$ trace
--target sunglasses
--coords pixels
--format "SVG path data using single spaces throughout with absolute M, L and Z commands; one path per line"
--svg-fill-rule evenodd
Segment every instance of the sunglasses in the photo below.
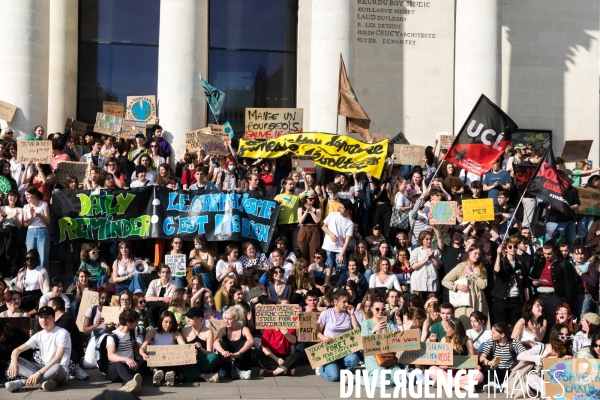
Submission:
M 138 301 L 138 304 L 146 304 L 146 301 L 145 300 L 142 300 Z
M 314 198 L 308 197 L 307 200 L 308 202 L 308 200 L 313 201 L 316 199 Z
M 512 245 L 508 245 L 507 248 L 508 249 L 515 249 L 516 247 Z
M 323 258 L 319 255 L 315 255 L 314 258 L 316 259 L 320 259 Z
M 97 250 L 92 250 L 88 252 L 91 254 L 99 254 L 99 251 Z
M 595 348 L 596 348 L 600 347 L 600 343 L 597 343 L 592 346 Z
M 26 257 L 25 260 L 28 261 L 33 261 L 38 259 L 35 257 Z
M 385 308 L 374 308 L 375 311 L 379 313 L 379 312 L 384 311 L 385 311 Z
M 558 336 L 559 339 L 564 340 L 572 340 L 573 338 L 573 336 L 571 335 L 564 335 L 562 334 Z M 596 347 L 596 346 L 597 345 L 593 346 Z

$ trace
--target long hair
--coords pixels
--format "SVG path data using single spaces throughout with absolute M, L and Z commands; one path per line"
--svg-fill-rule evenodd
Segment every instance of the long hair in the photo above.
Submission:
M 240 284 L 246 286 L 250 289 L 251 289 L 258 286 L 258 282 L 255 279 L 256 274 L 258 274 L 258 269 L 254 267 L 249 267 L 244 270 L 243 273 Z
M 465 345 L 466 332 L 464 326 L 461 321 L 457 318 L 449 318 L 445 321 L 455 330 L 455 334 L 451 337 L 452 343 L 454 348 L 457 352 L 462 353 Z
M 129 256 L 132 260 L 133 259 L 131 242 L 127 241 L 122 241 L 118 243 L 118 247 L 119 249 L 117 257 L 118 260 L 122 260 L 122 255 L 120 249 L 121 246 L 124 246 L 129 249 Z
M 557 323 L 551 328 L 549 336 L 549 343 L 551 344 L 553 353 L 556 353 L 556 357 L 561 358 L 567 355 L 573 355 L 572 350 L 573 344 L 572 340 L 568 340 L 564 342 L 559 339 L 559 335 L 561 334 L 561 330 L 565 328 L 569 329 L 565 324 Z M 593 341 L 592 344 L 593 347 Z
M 240 285 L 234 284 L 230 287 L 229 293 L 228 291 L 227 305 L 231 307 L 232 306 L 236 305 L 234 301 L 234 297 L 235 293 L 239 291 L 243 291 L 242 287 Z
M 165 163 L 158 165 L 157 171 L 157 175 L 156 182 L 158 186 L 167 186 L 171 180 L 175 180 L 177 179 L 170 165 L 166 163 Z M 160 168 L 164 168 L 166 172 L 164 177 L 161 176 L 159 172 L 160 172 Z
M 525 320 L 526 326 L 528 322 L 530 322 L 537 326 L 542 326 L 544 319 L 543 315 L 537 318 L 536 318 L 532 311 L 532 309 L 536 302 L 539 302 L 542 306 L 542 302 L 538 299 L 528 299 L 524 304 L 522 310 L 522 318 Z
M 167 333 L 173 333 L 177 331 L 178 326 L 177 321 L 175 315 L 171 312 L 167 310 L 165 310 L 160 314 L 157 325 L 156 326 L 157 333 L 161 334 L 165 332 L 162 326 L 162 322 L 163 322 L 165 318 L 171 318 L 172 322 L 171 330 Z
M 392 265 L 388 258 L 386 257 L 380 257 L 377 261 L 376 265 L 375 266 L 375 274 L 378 274 L 381 270 L 381 265 L 383 261 L 384 261 L 388 262 L 389 266 L 388 275 L 391 274 L 392 274 Z
M 186 292 L 187 291 L 183 288 L 179 288 L 175 290 L 174 290 L 171 301 L 170 305 L 176 307 L 184 307 L 185 305 L 185 301 L 184 296 Z
M 226 247 L 224 252 L 221 256 L 221 260 L 222 260 L 226 262 L 228 261 L 228 257 L 234 250 L 238 250 L 238 249 L 237 245 L 233 244 L 231 244 Z
M 476 245 L 470 245 L 464 257 L 462 262 L 470 264 L 473 268 L 477 270 L 479 274 L 483 279 L 487 278 L 486 270 L 482 264 L 483 254 L 482 248 Z M 476 264 L 472 264 L 469 257 L 470 253 L 476 250 L 480 250 L 481 255 L 478 263 Z
M 384 298 L 377 294 L 371 300 L 371 305 L 367 308 L 369 309 L 362 309 L 362 312 L 364 319 L 369 319 L 373 318 L 373 315 L 372 308 L 375 303 L 379 303 L 379 302 L 383 304 L 383 308 L 385 308 L 386 304 L 386 302 Z
M 575 330 L 573 319 L 573 313 L 568 303 L 564 302 L 563 303 L 557 306 L 556 309 L 556 314 L 558 314 L 558 312 L 561 308 L 565 308 L 567 311 L 568 319 L 568 323 L 565 324 L 571 333 L 576 333 Z M 559 324 L 558 316 L 557 315 L 554 323 Z
M 304 273 L 303 271 L 306 267 L 308 270 L 308 261 L 302 258 L 300 258 L 293 262 L 292 272 L 288 278 L 288 283 L 290 284 L 292 292 L 294 292 L 301 289 L 305 289 L 309 290 L 315 287 L 314 277 L 309 274 L 308 272 Z

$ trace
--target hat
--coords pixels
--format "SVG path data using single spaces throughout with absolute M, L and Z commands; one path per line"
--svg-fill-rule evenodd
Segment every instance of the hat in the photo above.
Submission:
M 600 326 L 600 316 L 595 313 L 590 312 L 583 315 L 583 319 L 584 319 L 590 323 L 597 326 Z
M 135 173 L 137 178 L 138 174 L 142 172 L 147 173 L 147 168 L 145 166 L 141 165 L 137 165 L 135 169 Z
M 377 224 L 373 226 L 373 229 L 376 229 L 380 230 L 381 228 L 379 224 Z
M 200 307 L 192 307 L 194 308 L 190 308 L 184 315 L 189 318 L 202 317 L 203 319 L 204 315 L 204 310 Z
M 526 146 L 520 143 L 518 145 L 517 143 L 514 147 L 515 150 L 519 149 L 521 150 L 526 148 Z
M 557 164 L 561 164 L 565 163 L 565 160 L 563 158 L 559 157 L 555 157 L 555 163 Z
M 55 316 L 55 312 L 53 308 L 48 306 L 44 306 L 38 309 L 38 316 L 44 314 L 50 315 L 54 317 Z
M 142 131 L 138 131 L 135 135 L 135 137 L 145 137 L 145 135 Z

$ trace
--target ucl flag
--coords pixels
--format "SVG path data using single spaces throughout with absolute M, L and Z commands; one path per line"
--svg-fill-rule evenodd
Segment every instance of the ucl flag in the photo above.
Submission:
M 216 88 L 204 80 L 199 73 L 199 77 L 203 87 L 206 99 L 212 112 L 215 116 L 219 115 L 222 106 L 224 102 L 225 93 Z
M 477 175 L 483 175 L 489 171 L 498 157 L 502 155 L 506 147 L 510 143 L 512 134 L 518 128 L 515 122 L 497 106 L 482 94 L 468 118 L 456 137 L 444 160 Z

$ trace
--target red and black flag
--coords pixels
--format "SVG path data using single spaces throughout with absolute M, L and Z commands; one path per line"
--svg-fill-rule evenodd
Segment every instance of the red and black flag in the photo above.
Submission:
M 482 94 L 468 118 L 456 137 L 446 156 L 445 160 L 476 175 L 482 176 L 490 170 L 496 159 L 502 155 L 507 145 L 511 140 L 512 133 L 517 130 L 517 125 L 509 116 Z
M 523 196 L 524 192 L 527 187 L 537 168 L 537 165 L 533 165 L 513 164 L 513 167 L 515 178 L 516 183 L 518 190 L 519 197 Z
M 570 205 L 564 196 L 568 183 L 558 176 L 554 156 L 551 145 L 546 152 L 527 188 L 527 192 L 538 197 L 555 209 L 572 218 L 575 218 L 575 213 L 570 207 Z

